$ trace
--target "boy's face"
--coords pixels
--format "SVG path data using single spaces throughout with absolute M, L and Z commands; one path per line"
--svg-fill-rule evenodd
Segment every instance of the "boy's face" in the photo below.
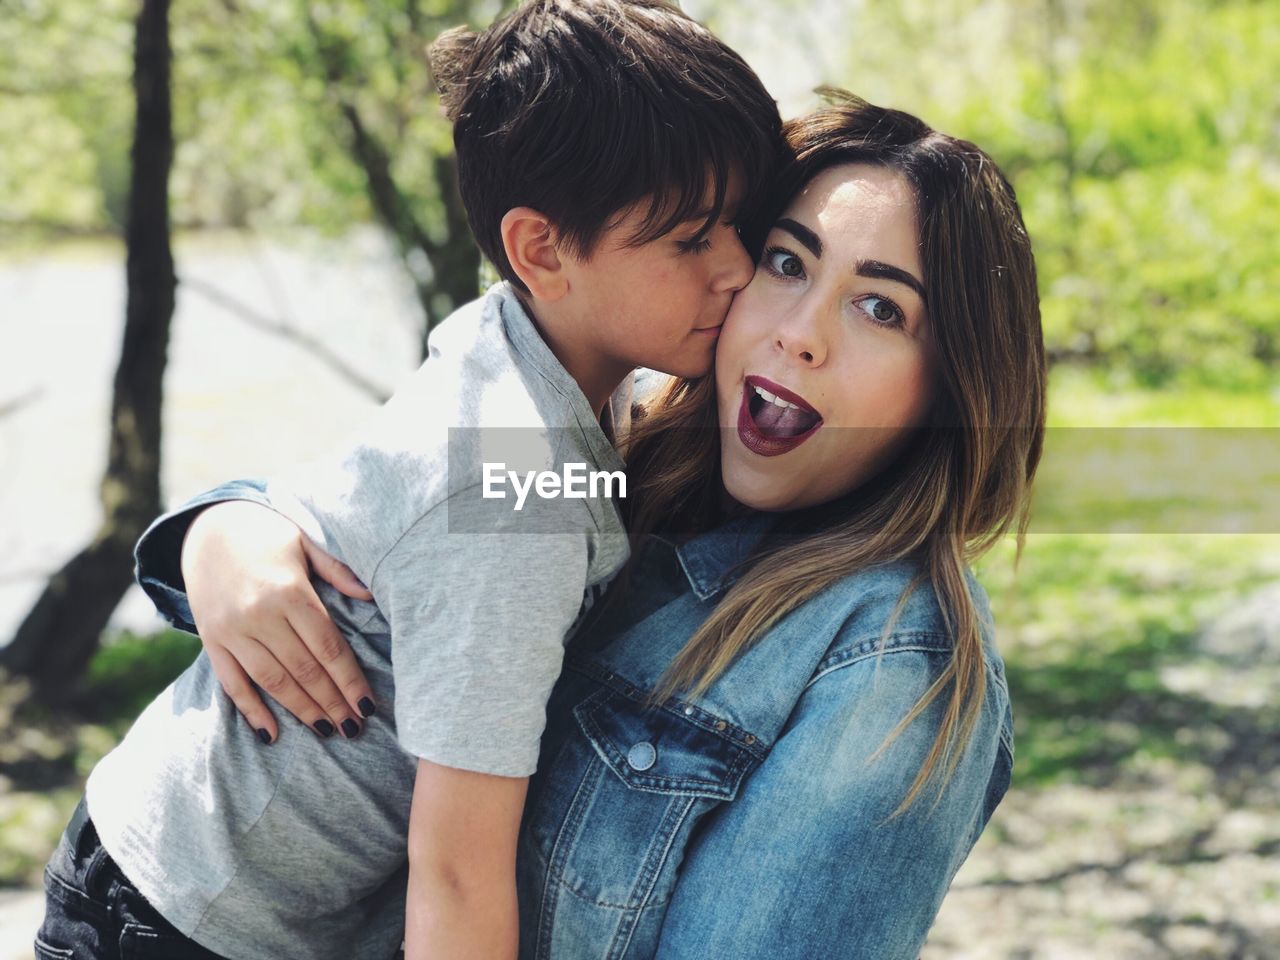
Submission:
M 755 268 L 731 221 L 738 204 L 737 191 L 731 187 L 722 217 L 699 242 L 695 239 L 705 223 L 705 217 L 683 223 L 661 237 L 639 246 L 629 245 L 647 211 L 643 204 L 605 231 L 588 260 L 572 260 L 570 286 L 577 315 L 588 319 L 598 354 L 626 368 L 647 367 L 681 377 L 702 376 L 711 370 L 716 341 L 734 294 L 751 280 Z

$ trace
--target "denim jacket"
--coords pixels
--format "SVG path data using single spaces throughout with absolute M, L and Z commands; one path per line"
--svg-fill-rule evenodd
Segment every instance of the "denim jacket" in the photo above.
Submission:
M 644 710 L 640 701 L 735 578 L 734 568 L 770 530 L 771 518 L 757 513 L 679 545 L 656 539 L 638 557 L 624 598 L 587 622 L 567 643 L 565 666 L 549 702 L 537 773 L 531 778 L 517 850 L 521 960 L 628 960 L 632 958 L 768 960 L 916 958 L 954 875 L 1008 788 L 1013 758 L 1012 717 L 1002 660 L 994 647 L 985 594 L 972 576 L 968 582 L 983 625 L 987 687 L 979 721 L 942 797 L 927 788 L 905 814 L 888 821 L 929 752 L 947 699 L 947 689 L 872 763 L 867 759 L 948 665 L 951 644 L 933 593 L 927 584 L 912 593 L 878 657 L 882 629 L 914 571 L 908 564 L 885 564 L 848 576 L 783 618 L 697 698 L 670 698 L 656 710 Z M 164 615 L 179 628 L 193 629 L 179 570 L 180 543 L 196 507 L 231 498 L 267 503 L 260 484 L 241 482 L 214 489 L 158 520 L 137 545 L 138 579 Z

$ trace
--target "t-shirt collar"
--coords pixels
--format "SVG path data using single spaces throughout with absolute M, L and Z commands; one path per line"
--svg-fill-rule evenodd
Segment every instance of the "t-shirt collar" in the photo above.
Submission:
M 615 444 L 629 430 L 633 375 L 629 374 L 611 397 L 606 409 L 609 433 L 603 428 L 578 384 L 556 357 L 537 329 L 532 319 L 509 282 L 501 281 L 487 290 L 485 295 L 497 298 L 508 338 L 529 364 L 558 389 L 568 401 L 596 464 L 606 470 L 623 470 L 624 464 Z

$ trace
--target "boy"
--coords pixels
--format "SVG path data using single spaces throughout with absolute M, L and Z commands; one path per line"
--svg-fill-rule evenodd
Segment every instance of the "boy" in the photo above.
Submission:
M 637 365 L 685 376 L 705 374 L 730 298 L 751 278 L 752 264 L 731 221 L 760 203 L 782 150 L 776 106 L 744 63 L 700 26 L 660 0 L 534 0 L 479 35 L 453 30 L 433 46 L 432 64 L 454 131 L 462 194 L 478 244 L 505 280 L 432 333 L 428 361 L 341 461 L 271 487 L 271 500 L 369 585 L 372 602 L 350 600 L 325 587 L 320 593 L 365 668 L 380 706 L 357 746 L 286 727 L 268 749 L 245 735 L 203 656 L 145 711 L 126 739 L 91 774 L 86 802 L 50 866 L 45 953 L 74 946 L 114 956 L 116 937 L 161 937 L 167 957 L 314 958 L 391 957 L 403 936 L 408 957 L 514 957 L 516 950 L 515 839 L 564 639 L 591 590 L 605 584 L 626 558 L 625 536 L 612 500 L 601 497 L 513 505 L 479 496 L 493 449 L 539 467 L 576 461 L 606 472 L 622 468 L 608 432 L 626 412 L 626 382 Z M 315 720 L 320 733 L 359 732 L 354 716 Z M 523 427 L 512 447 L 502 427 Z

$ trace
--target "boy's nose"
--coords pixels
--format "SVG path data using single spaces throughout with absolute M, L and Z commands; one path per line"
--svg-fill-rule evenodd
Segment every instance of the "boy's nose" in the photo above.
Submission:
M 713 246 L 713 250 L 719 245 L 723 259 L 717 263 L 714 284 L 716 292 L 740 290 L 746 286 L 753 277 L 755 264 L 743 245 L 735 227 L 726 226 L 726 242 Z

